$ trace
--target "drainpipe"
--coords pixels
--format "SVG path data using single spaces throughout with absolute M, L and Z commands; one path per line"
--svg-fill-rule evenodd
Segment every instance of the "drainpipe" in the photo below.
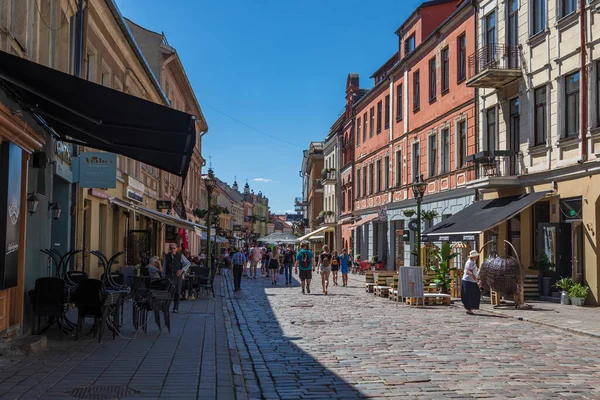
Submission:
M 80 78 L 83 76 L 83 61 L 84 33 L 85 11 L 84 0 L 79 0 L 78 7 L 76 15 L 75 28 L 74 69 L 74 75 Z M 78 199 L 79 186 L 77 182 L 71 184 L 71 211 L 70 236 L 70 250 L 77 248 L 77 235 L 78 205 L 79 197 Z M 79 146 L 73 143 L 72 148 L 73 159 L 74 158 L 79 156 Z M 76 257 L 71 257 L 71 270 L 75 270 L 76 264 Z M 82 271 L 84 267 L 82 263 Z
M 475 87 L 474 92 L 474 133 L 475 131 L 474 140 L 474 145 L 475 153 L 478 151 L 479 141 L 478 142 L 479 134 L 479 119 L 480 115 L 479 104 L 479 89 Z M 477 4 L 473 1 L 474 25 L 474 51 L 477 52 L 478 45 L 478 13 Z M 474 197 L 474 201 L 479 200 L 479 191 L 475 189 Z M 478 173 L 477 172 L 477 168 L 475 165 L 474 174 Z
M 580 106 L 581 114 L 580 118 L 581 136 L 581 162 L 587 161 L 588 155 L 587 137 L 588 123 L 588 109 L 587 105 L 588 101 L 588 76 L 587 59 L 586 20 L 586 0 L 579 0 L 579 9 L 580 42 L 581 78 L 580 87 L 581 99 Z

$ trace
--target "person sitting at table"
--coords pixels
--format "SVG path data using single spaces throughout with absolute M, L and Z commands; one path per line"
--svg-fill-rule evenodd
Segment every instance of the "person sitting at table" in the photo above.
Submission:
M 162 278 L 162 274 L 163 270 L 162 266 L 158 257 L 155 256 L 150 259 L 148 264 L 146 267 L 149 273 L 150 279 L 152 281 L 157 280 Z

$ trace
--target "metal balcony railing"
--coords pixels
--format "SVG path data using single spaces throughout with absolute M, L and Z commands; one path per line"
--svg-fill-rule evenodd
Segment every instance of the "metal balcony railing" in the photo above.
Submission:
M 468 58 L 469 80 L 484 71 L 490 69 L 499 70 L 520 70 L 521 66 L 521 60 L 518 46 L 504 44 L 494 43 L 483 46 Z
M 519 152 L 497 150 L 492 152 L 486 151 L 481 152 L 469 157 L 468 160 L 474 163 L 476 168 L 476 179 L 482 178 L 499 177 L 509 177 L 521 175 L 521 157 Z

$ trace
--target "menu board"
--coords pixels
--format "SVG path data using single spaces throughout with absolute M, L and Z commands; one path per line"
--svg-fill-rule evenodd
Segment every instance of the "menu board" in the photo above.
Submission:
M 405 266 L 398 269 L 399 276 L 398 291 L 399 289 L 398 296 L 401 298 L 424 298 L 424 290 L 422 268 L 420 267 L 409 267 Z

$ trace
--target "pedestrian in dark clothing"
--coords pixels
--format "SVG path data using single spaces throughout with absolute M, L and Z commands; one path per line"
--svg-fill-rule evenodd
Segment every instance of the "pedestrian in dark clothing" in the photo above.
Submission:
M 191 265 L 190 261 L 181 253 L 177 253 L 177 245 L 173 243 L 174 244 L 169 244 L 169 252 L 165 257 L 163 263 L 163 272 L 165 276 L 171 280 L 175 287 L 173 312 L 177 314 L 180 300 L 183 283 L 184 273 Z
M 283 260 L 286 285 L 292 285 L 292 269 L 294 265 L 295 261 L 295 254 L 292 248 L 291 244 L 288 244 L 287 248 L 284 252 Z
M 234 285 L 234 291 L 236 292 L 241 290 L 241 283 L 244 266 L 245 262 L 246 262 L 246 258 L 242 252 L 238 252 L 234 246 L 232 249 L 233 254 L 231 258 L 231 263 L 233 267 Z

